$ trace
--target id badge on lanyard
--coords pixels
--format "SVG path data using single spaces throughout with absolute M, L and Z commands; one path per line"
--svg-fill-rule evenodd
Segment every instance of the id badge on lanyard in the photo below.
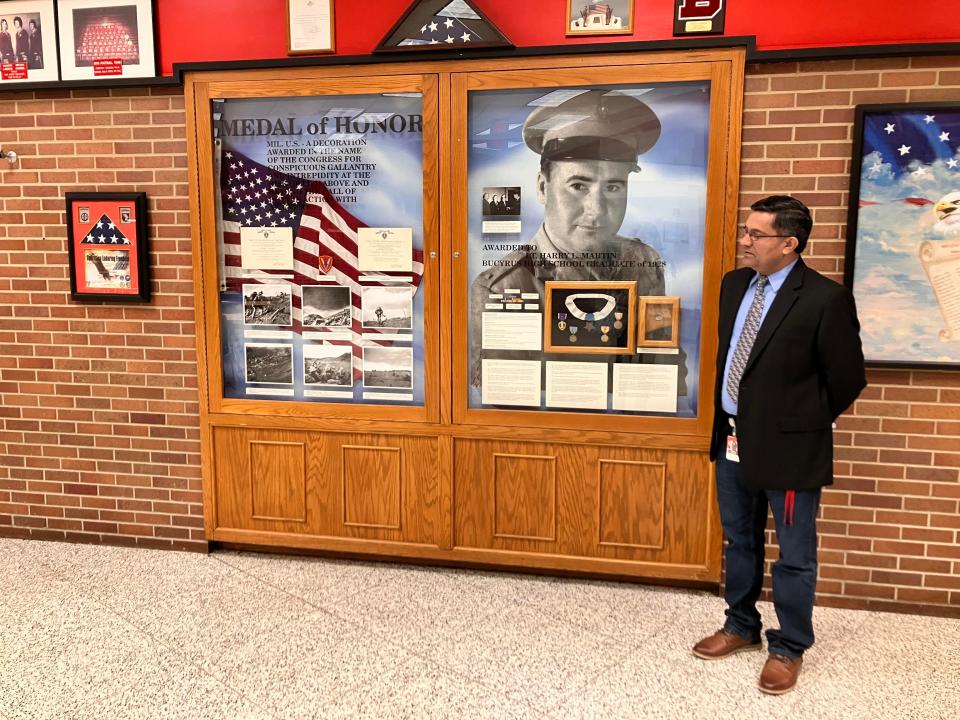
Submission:
M 735 421 L 732 417 L 728 419 L 731 429 L 731 433 L 727 436 L 726 449 L 726 454 L 725 456 L 728 461 L 739 462 L 738 447 L 738 442 L 736 434 L 736 428 Z

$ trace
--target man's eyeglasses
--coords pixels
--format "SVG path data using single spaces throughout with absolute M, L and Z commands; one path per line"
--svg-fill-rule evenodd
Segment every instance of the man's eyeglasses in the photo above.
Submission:
M 791 237 L 791 235 L 778 234 L 774 235 L 766 234 L 761 233 L 755 230 L 748 229 L 745 225 L 739 225 L 737 229 L 738 237 L 742 237 L 745 235 L 749 235 L 752 241 L 754 241 L 766 238 L 780 238 Z

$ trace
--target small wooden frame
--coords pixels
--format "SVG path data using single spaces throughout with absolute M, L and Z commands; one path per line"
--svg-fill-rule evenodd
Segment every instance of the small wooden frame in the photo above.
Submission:
M 67 235 L 71 289 L 71 297 L 76 300 L 99 300 L 129 302 L 147 302 L 150 298 L 150 282 L 148 244 L 147 201 L 146 193 L 122 193 L 77 192 L 66 194 Z
M 637 347 L 663 347 L 676 348 L 679 344 L 680 296 L 641 296 L 639 300 Z
M 546 281 L 544 293 L 544 352 L 585 354 L 632 355 L 635 349 L 636 307 L 636 281 Z M 615 305 L 602 315 L 605 307 L 598 307 L 587 313 L 576 305 L 577 296 L 597 302 L 608 296 Z M 574 317 L 575 312 L 583 312 L 583 317 Z
M 287 55 L 331 54 L 336 52 L 335 45 L 334 0 L 286 0 Z
M 599 35 L 632 34 L 633 30 L 634 0 L 604 0 L 600 3 L 593 0 L 567 0 L 566 36 L 592 36 Z

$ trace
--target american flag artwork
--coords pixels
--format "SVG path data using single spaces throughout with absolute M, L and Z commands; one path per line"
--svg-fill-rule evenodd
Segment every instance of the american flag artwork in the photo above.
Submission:
M 860 150 L 854 159 L 851 205 L 845 275 L 856 299 L 864 351 L 867 361 L 954 366 L 960 363 L 960 244 L 960 104 L 914 104 L 865 106 L 858 109 L 856 132 Z
M 130 245 L 130 241 L 109 217 L 105 212 L 91 228 L 87 235 L 82 239 L 81 244 L 90 245 Z
M 413 27 L 406 29 L 407 35 L 396 44 L 403 46 L 434 45 L 463 46 L 471 43 L 484 42 L 494 39 L 494 34 L 488 31 L 489 26 L 473 8 L 464 0 L 453 0 L 445 4 L 424 20 L 419 28 Z
M 862 155 L 864 162 L 862 170 L 866 183 L 859 199 L 859 207 L 894 200 L 881 193 L 882 197 L 871 197 L 870 190 L 875 183 L 886 189 L 894 184 L 913 188 L 922 192 L 905 194 L 895 200 L 920 206 L 933 205 L 939 198 L 936 182 L 954 176 L 955 181 L 960 181 L 960 115 L 955 112 L 940 112 L 933 108 L 922 112 L 872 112 L 864 120 Z
M 423 250 L 413 249 L 412 273 L 376 273 L 358 270 L 358 229 L 367 225 L 346 210 L 321 181 L 305 179 L 269 168 L 234 150 L 225 147 L 220 164 L 220 185 L 222 202 L 223 274 L 226 292 L 240 292 L 244 284 L 288 282 L 292 291 L 294 335 L 302 334 L 302 287 L 336 283 L 350 288 L 352 312 L 351 340 L 331 340 L 330 344 L 353 345 L 354 378 L 361 378 L 362 345 L 392 344 L 386 331 L 382 342 L 375 337 L 376 329 L 361 329 L 361 288 L 386 285 L 395 286 L 404 280 L 417 291 L 423 275 Z M 260 270 L 242 267 L 241 248 L 241 227 L 291 227 L 294 243 L 294 267 L 289 270 Z

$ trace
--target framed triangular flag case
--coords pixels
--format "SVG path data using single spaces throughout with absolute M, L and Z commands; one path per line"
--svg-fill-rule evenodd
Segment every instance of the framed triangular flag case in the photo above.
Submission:
M 374 49 L 373 53 L 407 52 L 411 51 L 489 48 L 509 48 L 514 46 L 492 21 L 470 0 L 415 0 Z

